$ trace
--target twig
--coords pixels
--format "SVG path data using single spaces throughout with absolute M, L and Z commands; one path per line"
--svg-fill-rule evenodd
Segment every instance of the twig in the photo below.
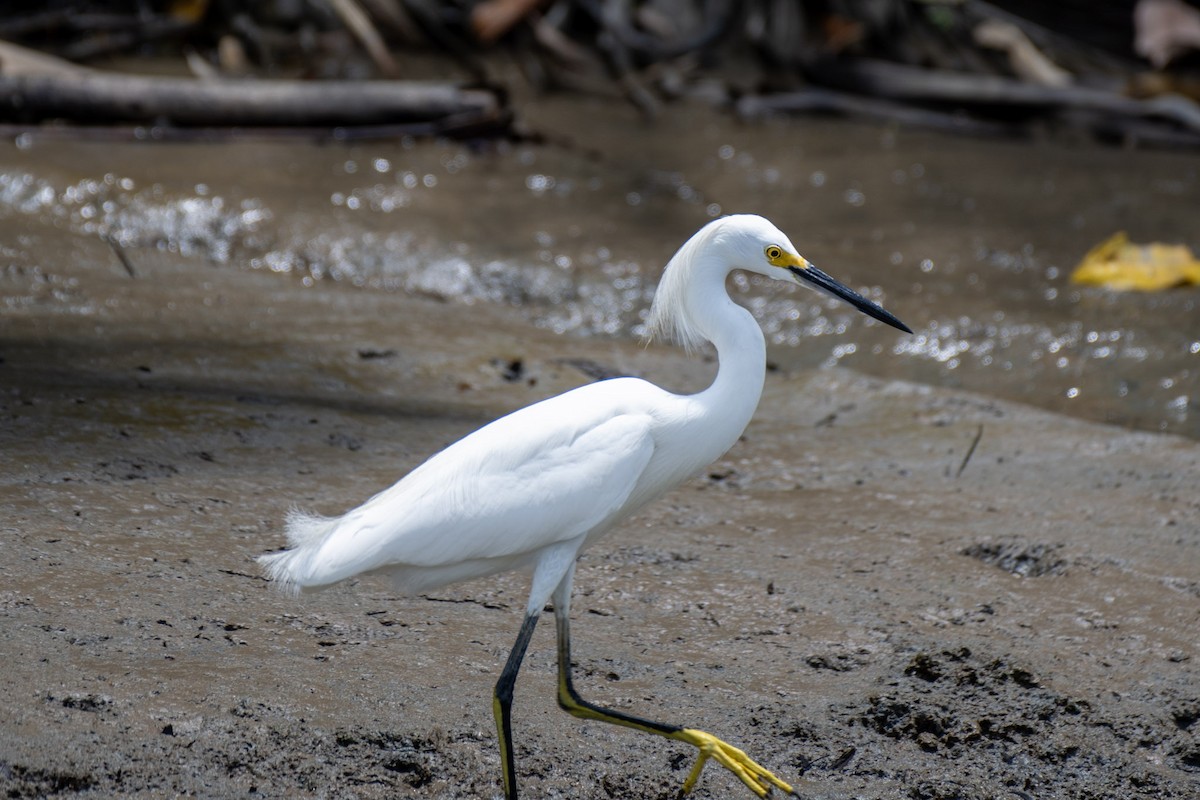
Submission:
M 653 94 L 646 88 L 636 73 L 631 50 L 625 39 L 616 32 L 629 27 L 623 15 L 624 8 L 620 3 L 607 5 L 605 12 L 600 14 L 596 21 L 604 27 L 597 37 L 597 43 L 603 51 L 614 78 L 631 104 L 641 113 L 644 119 L 651 120 L 656 119 L 662 107 Z
M 111 237 L 106 237 L 107 242 L 113 251 L 119 261 L 125 269 L 130 278 L 138 278 L 135 269 L 125 250 L 115 238 Z
M 359 41 L 370 56 L 382 75 L 389 78 L 397 78 L 400 74 L 399 66 L 389 51 L 382 37 L 363 8 L 354 0 L 327 0 L 346 26 Z
M 425 37 L 400 0 L 363 0 L 366 10 L 386 29 L 408 44 L 419 44 L 425 42 Z
M 984 428 L 983 424 L 979 424 L 975 435 L 966 453 L 955 474 L 955 478 L 960 477 L 974 453 L 982 437 Z
M 546 16 L 533 21 L 530 27 L 536 47 L 530 57 L 542 56 L 536 67 L 542 73 L 536 76 L 544 81 L 553 81 L 555 85 L 595 94 L 603 94 L 615 91 L 608 79 L 606 67 L 602 60 L 595 52 L 572 39 Z

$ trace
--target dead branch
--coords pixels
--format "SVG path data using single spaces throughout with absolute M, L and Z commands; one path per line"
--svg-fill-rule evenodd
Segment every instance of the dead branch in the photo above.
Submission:
M 1020 129 L 1008 124 L 971 118 L 957 113 L 935 110 L 894 102 L 887 99 L 868 97 L 813 87 L 798 91 L 740 98 L 736 105 L 736 114 L 745 119 L 753 119 L 772 114 L 791 113 L 825 113 L 840 114 L 956 133 L 992 136 L 1017 134 Z
M 148 77 L 94 72 L 70 78 L 37 74 L 0 77 L 0 117 L 8 121 L 37 122 L 49 119 L 64 119 L 80 122 L 164 122 L 181 126 L 330 126 L 379 125 L 469 116 L 494 118 L 501 106 L 495 93 L 484 90 L 465 90 L 451 84 L 391 81 L 364 82 L 238 81 L 201 81 L 188 79 Z
M 813 68 L 828 84 L 849 90 L 900 101 L 927 103 L 952 104 L 974 108 L 993 106 L 1034 109 L 1079 109 L 1105 112 L 1130 118 L 1154 118 L 1168 120 L 1200 135 L 1200 107 L 1181 97 L 1166 96 L 1145 100 L 1132 99 L 1107 90 L 1078 86 L 1055 87 L 1031 84 L 1000 76 L 940 71 L 866 59 L 822 63 Z

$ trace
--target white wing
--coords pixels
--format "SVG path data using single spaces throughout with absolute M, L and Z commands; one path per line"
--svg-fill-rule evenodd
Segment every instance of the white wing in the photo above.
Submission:
M 651 415 L 614 404 L 615 388 L 596 384 L 531 406 L 494 422 L 439 453 L 389 489 L 339 518 L 312 523 L 311 539 L 293 550 L 265 557 L 274 578 L 303 587 L 327 585 L 363 572 L 394 568 L 424 568 L 433 571 L 463 563 L 515 558 L 609 525 L 620 518 L 654 451 Z

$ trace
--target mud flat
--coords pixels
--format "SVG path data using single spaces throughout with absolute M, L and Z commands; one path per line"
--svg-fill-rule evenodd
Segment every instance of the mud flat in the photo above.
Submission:
M 0 790 L 6 796 L 479 798 L 499 795 L 499 770 L 488 696 L 524 608 L 525 576 L 513 575 L 405 599 L 374 580 L 295 600 L 270 590 L 251 558 L 282 543 L 281 518 L 292 503 L 333 514 L 381 489 L 437 449 L 500 413 L 605 374 L 637 373 L 682 390 L 702 385 L 713 366 L 663 346 L 552 335 L 499 307 L 456 305 L 329 284 L 308 290 L 293 278 L 210 267 L 165 255 L 142 261 L 131 279 L 102 242 L 76 238 L 52 271 L 16 260 L 3 275 L 6 304 L 0 311 L 0 638 Z M 816 798 L 1191 798 L 1200 797 L 1200 446 L 1195 441 L 1101 426 L 975 395 L 831 370 L 770 374 L 758 416 L 733 452 L 587 553 L 577 574 L 576 644 L 582 692 L 598 702 L 717 731 Z M 692 762 L 675 744 L 569 718 L 555 708 L 551 631 L 539 629 L 516 691 L 517 764 L 527 797 L 672 798 Z M 735 779 L 710 766 L 696 797 L 741 797 Z

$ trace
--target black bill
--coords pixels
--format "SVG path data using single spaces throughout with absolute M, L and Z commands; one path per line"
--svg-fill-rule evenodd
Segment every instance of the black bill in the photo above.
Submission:
M 911 329 L 892 314 L 873 301 L 866 298 L 837 281 L 811 264 L 806 267 L 788 266 L 789 270 L 795 277 L 836 298 L 848 303 L 869 316 L 907 333 L 912 333 Z

